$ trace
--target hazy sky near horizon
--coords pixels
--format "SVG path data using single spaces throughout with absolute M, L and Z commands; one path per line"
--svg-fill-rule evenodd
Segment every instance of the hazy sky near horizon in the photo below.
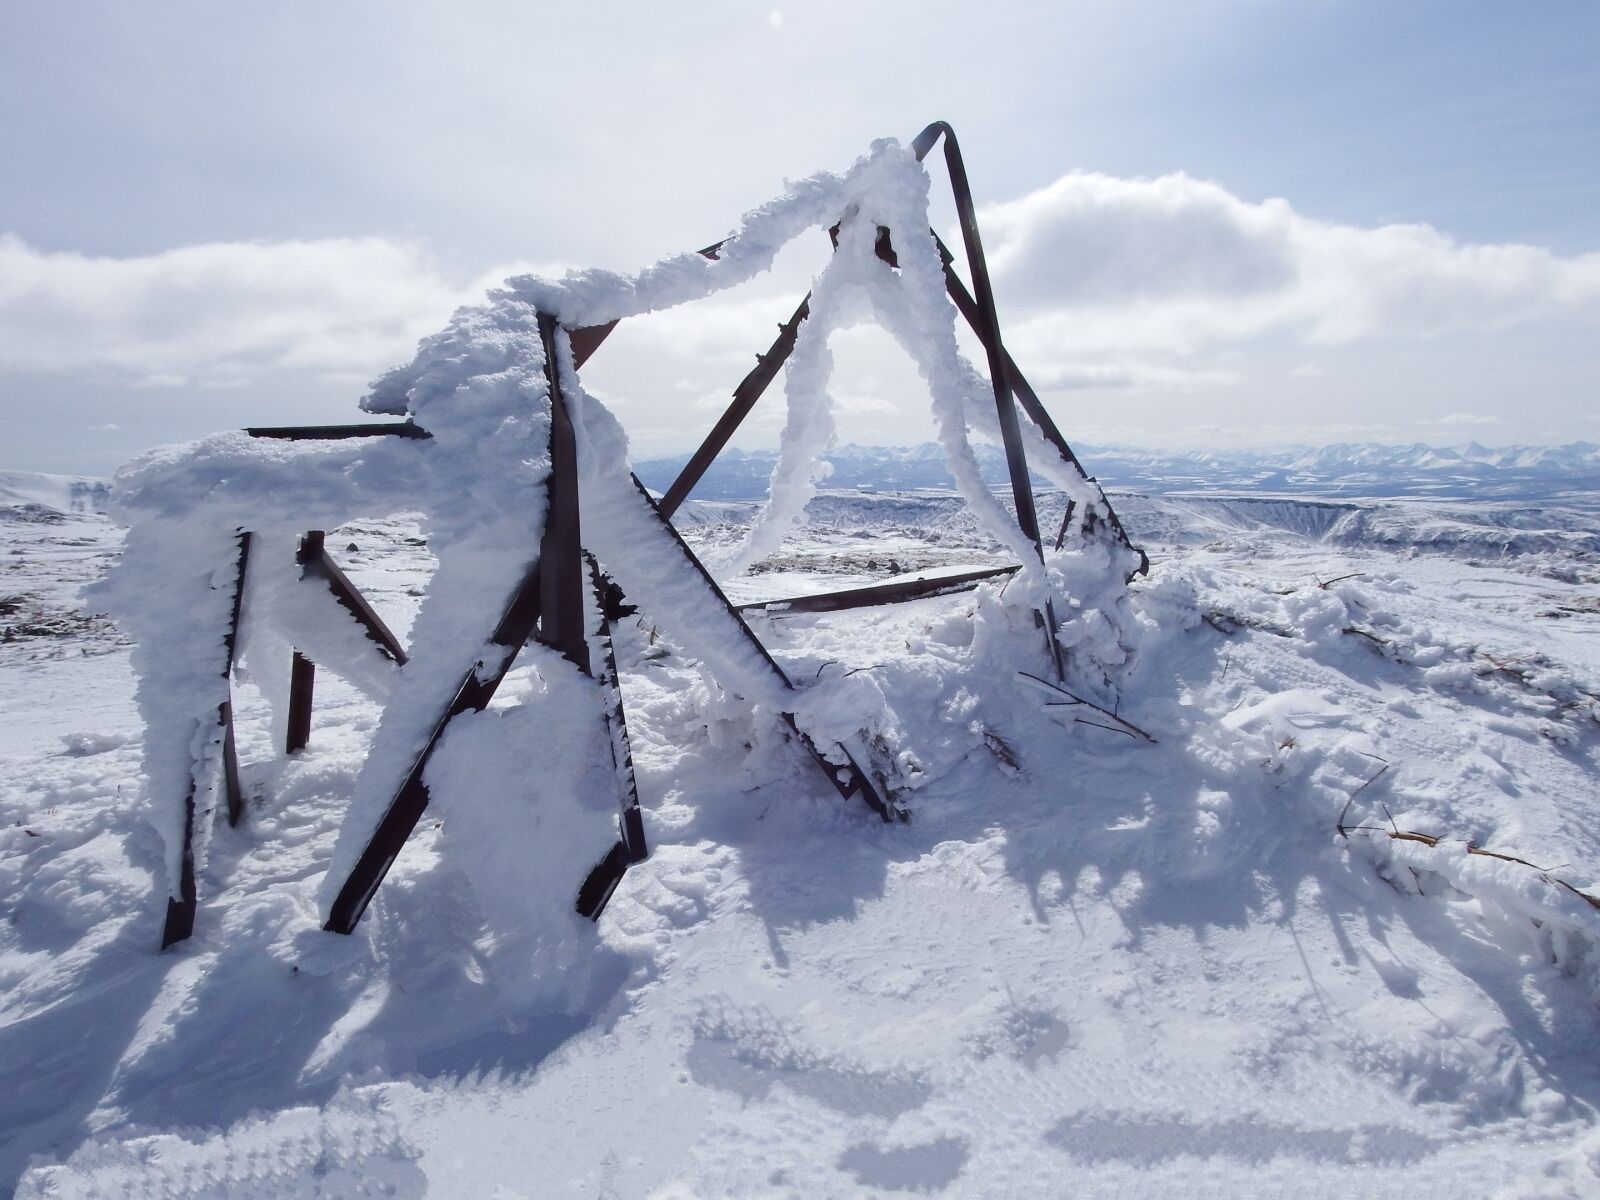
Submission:
M 0 5 L 0 466 L 101 475 L 144 448 L 242 424 L 351 421 L 365 383 L 510 271 L 595 265 L 625 271 L 720 238 L 743 213 L 814 170 L 842 170 L 878 136 L 909 138 L 934 118 L 958 130 L 979 204 L 1008 345 L 1071 439 L 1178 447 L 1350 440 L 1513 443 L 1600 438 L 1600 5 L 1581 0 L 1516 5 L 1480 0 L 1098 0 L 1049 4 L 861 3 L 542 6 L 508 3 L 27 3 Z M 584 377 L 623 417 L 639 457 L 693 446 L 828 253 L 820 234 L 736 296 L 623 325 Z M 929 437 L 925 398 L 910 366 L 877 330 L 858 329 L 835 339 L 841 440 L 902 444 Z M 776 385 L 744 442 L 772 442 L 783 416 Z

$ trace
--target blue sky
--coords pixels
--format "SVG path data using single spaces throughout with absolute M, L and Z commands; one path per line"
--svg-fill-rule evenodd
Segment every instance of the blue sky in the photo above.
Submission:
M 1192 1 L 1177 3 L 901 4 L 539 6 L 459 3 L 4 5 L 0 18 L 0 390 L 9 467 L 104 474 L 142 448 L 248 422 L 349 420 L 363 385 L 451 310 L 512 269 L 597 265 L 626 270 L 714 239 L 790 177 L 846 166 L 876 136 L 908 137 L 937 117 L 959 130 L 985 217 L 1008 341 L 1071 437 L 1174 445 L 1346 440 L 1523 442 L 1595 437 L 1600 312 L 1600 6 L 1590 3 Z M 618 408 L 641 455 L 690 445 L 826 251 L 799 249 L 734 305 L 649 319 L 586 375 Z M 917 440 L 927 428 L 915 379 L 873 330 L 839 339 L 842 436 L 877 443 Z M 781 407 L 775 394 L 749 432 L 752 444 L 773 436 Z

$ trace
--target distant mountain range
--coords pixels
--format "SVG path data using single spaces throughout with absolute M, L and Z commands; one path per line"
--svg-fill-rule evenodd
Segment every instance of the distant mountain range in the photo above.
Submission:
M 1567 497 L 1600 498 L 1600 444 L 1576 442 L 1557 446 L 1487 448 L 1476 443 L 1447 448 L 1422 445 L 1341 444 L 1268 450 L 1211 450 L 1171 452 L 1087 445 L 1074 447 L 1085 466 L 1107 489 L 1156 495 L 1188 494 L 1309 496 L 1330 499 L 1375 499 L 1411 496 L 1447 500 L 1497 499 L 1531 501 Z M 955 487 L 940 447 L 928 442 L 914 447 L 840 446 L 823 457 L 832 467 L 825 488 L 885 492 L 950 491 Z M 0 508 L 40 505 L 62 511 L 104 511 L 110 492 L 107 480 L 0 470 Z M 698 500 L 758 500 L 764 498 L 778 452 L 727 450 L 720 455 L 692 494 Z M 686 454 L 635 462 L 636 475 L 651 489 L 664 492 L 688 460 Z M 995 488 L 1005 488 L 1008 479 L 1003 452 L 997 445 L 974 443 L 985 480 Z M 1036 487 L 1049 485 L 1036 475 Z
M 1149 493 L 1240 493 L 1365 497 L 1423 496 L 1444 499 L 1537 499 L 1600 491 L 1600 445 L 1579 442 L 1558 446 L 1488 448 L 1475 443 L 1448 449 L 1423 445 L 1337 444 L 1319 448 L 1169 452 L 1084 445 L 1074 447 L 1085 465 L 1106 488 Z M 909 448 L 842 446 L 824 456 L 833 469 L 824 487 L 883 491 L 948 490 L 954 487 L 939 446 L 927 443 Z M 743 500 L 764 498 L 777 451 L 743 452 L 731 449 L 720 455 L 692 494 L 697 499 Z M 636 462 L 635 471 L 647 486 L 664 492 L 687 461 L 687 454 Z M 1001 448 L 979 442 L 975 446 L 986 481 L 999 488 L 1008 480 Z

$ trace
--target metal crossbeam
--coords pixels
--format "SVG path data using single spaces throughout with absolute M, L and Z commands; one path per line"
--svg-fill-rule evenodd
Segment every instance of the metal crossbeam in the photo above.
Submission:
M 362 628 L 379 652 L 397 665 L 405 665 L 407 654 L 402 644 L 326 550 L 324 530 L 310 530 L 301 538 L 296 555 L 304 579 L 318 578 L 328 586 L 335 599 Z M 304 748 L 309 742 L 315 683 L 315 663 L 296 648 L 292 656 L 285 753 L 294 753 Z
M 324 531 L 311 530 L 302 538 L 296 559 L 303 568 L 303 577 L 319 578 L 329 587 L 338 603 L 361 625 L 367 636 L 385 656 L 398 665 L 404 665 L 409 658 L 403 645 L 327 551 Z
M 338 440 L 385 436 L 395 436 L 418 439 L 428 439 L 432 435 L 409 419 L 401 422 L 375 422 L 306 426 L 247 427 L 244 432 L 253 437 L 284 440 Z
M 972 589 L 988 580 L 1012 575 L 1021 569 L 1017 564 L 951 575 L 898 581 L 811 595 L 748 603 L 737 606 L 737 612 L 765 611 L 776 615 L 830 612 L 905 602 L 917 599 L 935 597 Z

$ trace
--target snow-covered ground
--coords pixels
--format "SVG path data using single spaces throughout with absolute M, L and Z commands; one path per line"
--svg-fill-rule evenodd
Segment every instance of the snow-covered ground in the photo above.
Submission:
M 556 878 L 519 878 L 517 836 L 538 836 L 538 815 L 503 836 L 489 883 L 474 877 L 472 811 L 428 814 L 355 936 L 316 933 L 315 898 L 378 715 L 374 701 L 324 673 L 310 748 L 289 760 L 276 751 L 261 695 L 237 688 L 249 821 L 214 835 L 194 939 L 159 954 L 162 850 L 140 814 L 138 724 L 125 639 L 74 601 L 121 544 L 90 483 L 9 474 L 0 483 L 0 1188 L 25 1196 L 840 1197 L 927 1194 L 957 1197 L 1587 1197 L 1600 1191 L 1600 911 L 1557 881 L 1600 895 L 1600 562 L 1595 505 L 1314 503 L 1299 499 L 1113 496 L 1154 568 L 1136 587 L 1118 714 L 1151 737 L 1054 719 L 1015 673 L 1044 669 L 1038 639 L 995 584 L 975 592 L 825 617 L 774 613 L 753 620 L 820 720 L 875 709 L 910 824 L 889 826 L 839 798 L 771 716 L 727 697 L 647 618 L 624 622 L 618 652 L 652 858 L 631 870 L 597 926 L 564 911 L 594 854 L 563 869 L 535 846 L 525 856 Z M 811 503 L 811 525 L 728 589 L 740 602 L 1001 560 L 1001 552 L 950 496 L 823 494 Z M 400 517 L 331 531 L 328 548 L 403 637 L 434 562 L 415 525 Z M 679 523 L 712 553 L 749 521 L 749 505 L 696 504 Z M 546 753 L 531 725 L 519 777 L 534 779 Z M 484 915 L 495 902 L 530 920 L 517 934 Z M 522 667 L 503 691 L 527 698 L 541 685 Z M 1543 868 L 1466 852 L 1466 840 Z

